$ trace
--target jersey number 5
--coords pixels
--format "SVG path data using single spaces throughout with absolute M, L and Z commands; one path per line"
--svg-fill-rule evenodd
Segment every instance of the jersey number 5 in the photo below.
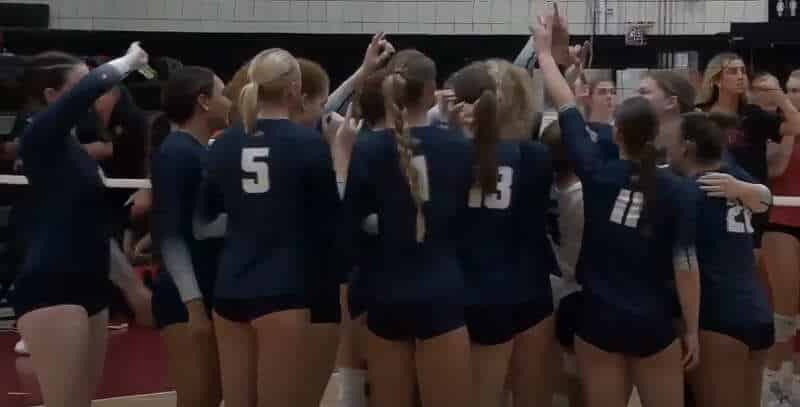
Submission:
M 479 186 L 473 186 L 470 190 L 468 206 L 471 208 L 480 208 L 482 203 L 485 208 L 500 210 L 506 209 L 510 206 L 511 200 L 511 188 L 513 180 L 513 168 L 506 166 L 502 166 L 498 168 L 497 192 L 484 196 L 483 192 Z
M 643 206 L 644 197 L 642 192 L 633 192 L 627 189 L 622 189 L 618 195 L 610 217 L 610 221 L 619 224 L 624 224 L 624 225 L 632 228 L 636 228 L 640 219 Z
M 246 148 L 242 149 L 241 164 L 242 171 L 254 176 L 254 178 L 242 178 L 242 186 L 244 192 L 251 194 L 265 193 L 270 190 L 269 169 L 266 159 L 269 155 L 269 147 L 261 148 Z

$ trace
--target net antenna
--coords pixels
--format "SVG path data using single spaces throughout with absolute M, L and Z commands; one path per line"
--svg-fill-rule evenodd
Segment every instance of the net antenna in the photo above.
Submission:
M 638 21 L 640 22 L 627 23 L 628 27 L 625 36 L 625 44 L 628 46 L 632 46 L 641 47 L 647 45 L 647 34 L 651 28 L 656 24 L 652 21 Z

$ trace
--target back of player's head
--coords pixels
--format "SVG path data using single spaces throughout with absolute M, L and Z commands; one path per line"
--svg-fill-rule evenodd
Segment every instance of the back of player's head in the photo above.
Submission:
M 689 146 L 695 161 L 700 164 L 709 164 L 721 161 L 725 140 L 723 129 L 735 129 L 737 125 L 737 118 L 732 115 L 716 112 L 707 114 L 700 112 L 691 112 L 683 115 L 680 127 L 682 138 Z
M 302 81 L 301 88 L 303 94 L 313 98 L 321 95 L 329 90 L 330 80 L 328 74 L 322 66 L 316 62 L 305 58 L 296 58 L 301 72 Z
M 425 223 L 422 207 L 423 201 L 421 180 L 419 172 L 412 164 L 414 142 L 406 125 L 404 117 L 410 109 L 426 111 L 433 103 L 436 75 L 436 67 L 435 62 L 419 51 L 403 50 L 388 63 L 387 74 L 382 85 L 382 89 L 388 124 L 393 131 L 396 141 L 401 168 L 409 184 L 413 199 L 417 208 L 416 237 L 418 241 L 424 240 L 425 232 Z
M 383 82 L 387 75 L 387 69 L 378 69 L 367 77 L 360 88 L 356 91 L 353 105 L 357 116 L 362 118 L 368 127 L 373 128 L 383 125 L 386 111 L 385 110 L 384 97 L 382 87 Z
M 639 159 L 646 151 L 648 146 L 652 146 L 654 140 L 659 130 L 659 121 L 656 113 L 649 101 L 642 97 L 636 96 L 625 100 L 618 106 L 615 112 L 615 126 L 622 145 L 629 157 L 633 159 Z
M 72 55 L 57 51 L 48 51 L 36 55 L 28 60 L 23 78 L 23 84 L 25 91 L 27 101 L 30 109 L 39 109 L 47 105 L 52 97 L 46 96 L 49 94 L 58 93 L 67 85 L 70 73 L 79 66 L 86 66 L 83 61 Z
M 272 103 L 288 109 L 299 97 L 301 93 L 301 72 L 298 62 L 288 51 L 277 48 L 272 48 L 261 52 L 253 58 L 249 65 L 248 71 L 249 81 L 242 89 L 239 106 L 243 122 L 247 131 L 251 131 L 255 124 L 259 105 L 265 103 Z
M 474 137 L 475 151 L 475 158 L 477 165 L 475 179 L 484 194 L 494 193 L 497 188 L 497 172 L 496 145 L 499 139 L 497 84 L 489 72 L 488 64 L 481 62 L 475 62 L 463 68 L 450 78 L 449 82 L 455 94 L 456 102 L 464 102 L 473 105 L 473 123 L 470 129 Z
M 162 102 L 163 110 L 171 122 L 178 124 L 182 124 L 191 119 L 200 102 L 199 97 L 210 98 L 214 95 L 215 76 L 214 72 L 204 67 L 192 66 L 187 66 L 172 74 L 162 90 Z
M 536 114 L 539 110 L 534 93 L 534 83 L 529 73 L 524 69 L 502 59 L 491 59 L 486 62 L 490 75 L 495 79 L 498 98 L 498 120 L 504 130 L 513 133 L 513 137 L 521 137 L 528 138 L 533 132 L 534 122 Z
M 645 210 L 654 208 L 656 201 L 655 191 L 656 185 L 655 175 L 656 171 L 657 151 L 654 144 L 655 138 L 659 130 L 659 122 L 657 114 L 648 100 L 640 96 L 636 96 L 623 101 L 615 110 L 615 139 L 622 149 L 629 160 L 634 164 L 632 176 L 632 187 L 643 192 L 645 199 L 645 203 L 642 216 L 644 218 Z
M 391 111 L 393 107 L 397 107 L 398 111 L 407 108 L 428 107 L 420 105 L 426 102 L 432 103 L 437 71 L 434 61 L 421 52 L 414 50 L 404 50 L 394 57 L 387 66 L 387 75 L 383 83 L 383 92 L 387 102 L 387 108 Z

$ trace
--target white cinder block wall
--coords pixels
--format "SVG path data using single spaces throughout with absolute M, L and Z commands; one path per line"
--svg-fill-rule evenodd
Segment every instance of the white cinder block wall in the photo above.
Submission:
M 529 21 L 548 0 L 240 0 L 0 0 L 0 3 L 48 3 L 51 7 L 51 27 L 57 29 L 229 32 L 346 33 L 370 33 L 381 30 L 391 33 L 466 34 L 527 34 Z M 664 21 L 658 16 L 668 15 L 667 24 L 659 23 L 651 30 L 650 34 L 712 34 L 728 31 L 731 22 L 768 22 L 768 2 L 763 0 L 596 0 L 601 11 L 597 34 L 623 34 L 627 23 L 633 21 Z M 559 3 L 574 34 L 591 34 L 591 0 L 563 0 Z

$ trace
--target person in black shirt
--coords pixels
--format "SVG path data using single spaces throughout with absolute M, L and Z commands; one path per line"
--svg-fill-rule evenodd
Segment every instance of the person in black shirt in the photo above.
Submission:
M 134 42 L 126 55 L 96 69 L 89 74 L 87 66 L 74 57 L 64 54 L 52 55 L 39 60 L 31 68 L 40 77 L 38 98 L 48 107 L 35 117 L 22 136 L 20 143 L 20 156 L 24 161 L 24 172 L 30 183 L 30 204 L 37 215 L 26 226 L 27 251 L 22 272 L 15 282 L 15 289 L 12 300 L 20 331 L 30 351 L 45 403 L 49 405 L 89 407 L 104 364 L 108 313 L 110 252 L 109 247 L 110 228 L 108 216 L 109 210 L 103 194 L 103 176 L 96 161 L 83 149 L 74 135 L 74 128 L 96 100 L 130 72 L 147 64 L 147 54 Z

